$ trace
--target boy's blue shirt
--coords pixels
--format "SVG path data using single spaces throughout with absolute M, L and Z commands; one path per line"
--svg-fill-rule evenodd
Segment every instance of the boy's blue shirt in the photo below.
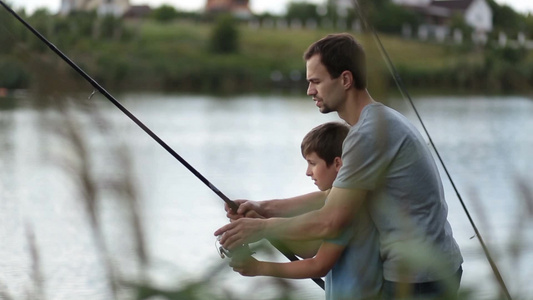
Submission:
M 373 298 L 378 297 L 382 284 L 382 265 L 379 253 L 379 237 L 377 231 L 374 226 L 365 207 L 357 214 L 351 225 L 344 230 L 337 238 L 324 240 L 324 243 L 332 243 L 346 247 L 334 266 L 326 276 L 326 300 L 351 300 Z

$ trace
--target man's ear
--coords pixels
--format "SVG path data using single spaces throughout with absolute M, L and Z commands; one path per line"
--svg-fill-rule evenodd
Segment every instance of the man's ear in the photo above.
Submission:
M 342 83 L 345 89 L 349 89 L 350 88 L 354 85 L 354 81 L 353 74 L 349 71 L 346 70 L 341 73 Z
M 341 157 L 335 157 L 333 164 L 334 164 L 335 168 L 336 171 L 338 172 L 342 166 L 342 162 Z

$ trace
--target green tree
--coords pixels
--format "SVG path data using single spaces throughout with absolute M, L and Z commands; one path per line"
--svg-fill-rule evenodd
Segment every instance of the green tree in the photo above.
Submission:
M 361 11 L 360 13 L 367 18 L 370 19 L 371 16 L 376 14 L 377 13 L 386 5 L 390 3 L 390 0 L 358 0 L 358 6 Z
M 527 34 L 529 39 L 532 39 L 533 37 L 533 14 L 528 14 L 525 19 L 525 31 Z
M 421 23 L 417 14 L 391 2 L 383 2 L 377 9 L 371 10 L 368 17 L 370 24 L 374 26 L 377 30 L 390 33 L 400 33 L 401 29 L 404 24 L 408 24 L 415 28 Z
M 318 19 L 319 17 L 317 10 L 317 5 L 309 3 L 303 2 L 290 2 L 288 6 L 287 13 L 286 15 L 287 19 L 297 19 L 304 22 L 309 19 Z
M 50 36 L 54 24 L 52 16 L 48 10 L 44 9 L 38 9 L 32 14 L 30 18 L 28 18 L 28 23 L 32 24 L 33 27 L 39 32 L 45 36 Z M 39 39 L 32 35 L 30 35 L 27 40 L 28 44 L 32 50 L 35 50 L 43 52 L 47 49 L 46 45 L 39 40 Z
M 153 19 L 162 23 L 166 23 L 170 22 L 178 17 L 178 13 L 176 9 L 172 6 L 165 4 L 153 10 L 151 16 Z
M 497 4 L 494 0 L 488 0 L 488 3 L 492 10 L 493 16 L 493 24 L 494 30 L 492 31 L 496 33 L 501 31 L 511 35 L 516 35 L 520 31 L 525 29 L 525 16 L 521 15 L 515 11 L 510 7 L 506 5 L 501 5 Z
M 367 21 L 369 25 L 374 27 L 376 30 L 385 32 L 396 33 L 400 33 L 401 29 L 404 24 L 408 24 L 415 28 L 421 23 L 420 16 L 416 13 L 406 9 L 403 7 L 394 3 L 390 0 L 358 0 L 358 10 L 357 15 L 361 15 Z
M 10 35 L 12 35 L 16 27 L 16 19 L 9 14 L 3 7 L 0 7 L 0 19 L 3 26 L 0 27 L 0 54 L 8 54 L 12 51 L 14 44 Z
M 92 35 L 94 26 L 94 24 L 97 20 L 98 16 L 97 17 L 96 11 L 85 12 L 84 10 L 79 12 L 74 12 L 70 14 L 67 18 L 68 22 L 73 27 L 73 34 L 74 34 L 81 38 L 85 38 Z
M 212 52 L 221 54 L 234 53 L 238 51 L 239 45 L 239 34 L 235 18 L 230 15 L 226 14 L 227 15 L 220 15 L 217 19 L 215 25 L 211 34 L 210 43 L 210 48 Z

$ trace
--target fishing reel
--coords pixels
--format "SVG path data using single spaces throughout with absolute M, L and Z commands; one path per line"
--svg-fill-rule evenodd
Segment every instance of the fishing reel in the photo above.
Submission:
M 251 251 L 248 245 L 243 245 L 232 250 L 229 250 L 225 248 L 219 243 L 222 236 L 223 235 L 220 235 L 216 237 L 215 244 L 217 250 L 221 258 L 223 259 L 226 257 L 230 258 L 237 257 L 247 257 L 252 255 L 256 253 Z

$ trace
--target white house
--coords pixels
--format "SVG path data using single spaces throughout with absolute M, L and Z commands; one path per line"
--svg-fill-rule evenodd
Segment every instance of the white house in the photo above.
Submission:
M 62 0 L 60 9 L 59 13 L 64 15 L 68 14 L 73 11 L 87 11 L 96 10 L 99 15 L 107 15 L 122 16 L 130 7 L 129 0 Z
M 437 7 L 448 10 L 450 17 L 456 14 L 462 15 L 466 23 L 472 27 L 476 32 L 485 33 L 491 32 L 493 27 L 492 18 L 492 11 L 486 0 L 433 0 L 429 6 Z
M 445 27 L 449 24 L 453 16 L 458 15 L 462 16 L 467 24 L 471 26 L 476 34 L 485 35 L 492 30 L 493 26 L 492 19 L 492 11 L 486 0 L 393 0 L 394 3 L 415 11 L 423 15 L 425 19 L 426 25 L 432 26 Z
M 433 35 L 437 40 L 442 41 L 448 36 L 452 35 L 455 41 L 462 41 L 462 37 L 463 33 L 456 30 L 452 33 L 450 30 L 450 24 L 454 16 L 461 16 L 467 25 L 473 28 L 472 40 L 477 43 L 485 43 L 487 40 L 488 33 L 492 31 L 492 10 L 486 0 L 392 0 L 393 2 L 419 14 L 424 18 L 424 24 L 418 28 L 418 37 L 425 39 Z

